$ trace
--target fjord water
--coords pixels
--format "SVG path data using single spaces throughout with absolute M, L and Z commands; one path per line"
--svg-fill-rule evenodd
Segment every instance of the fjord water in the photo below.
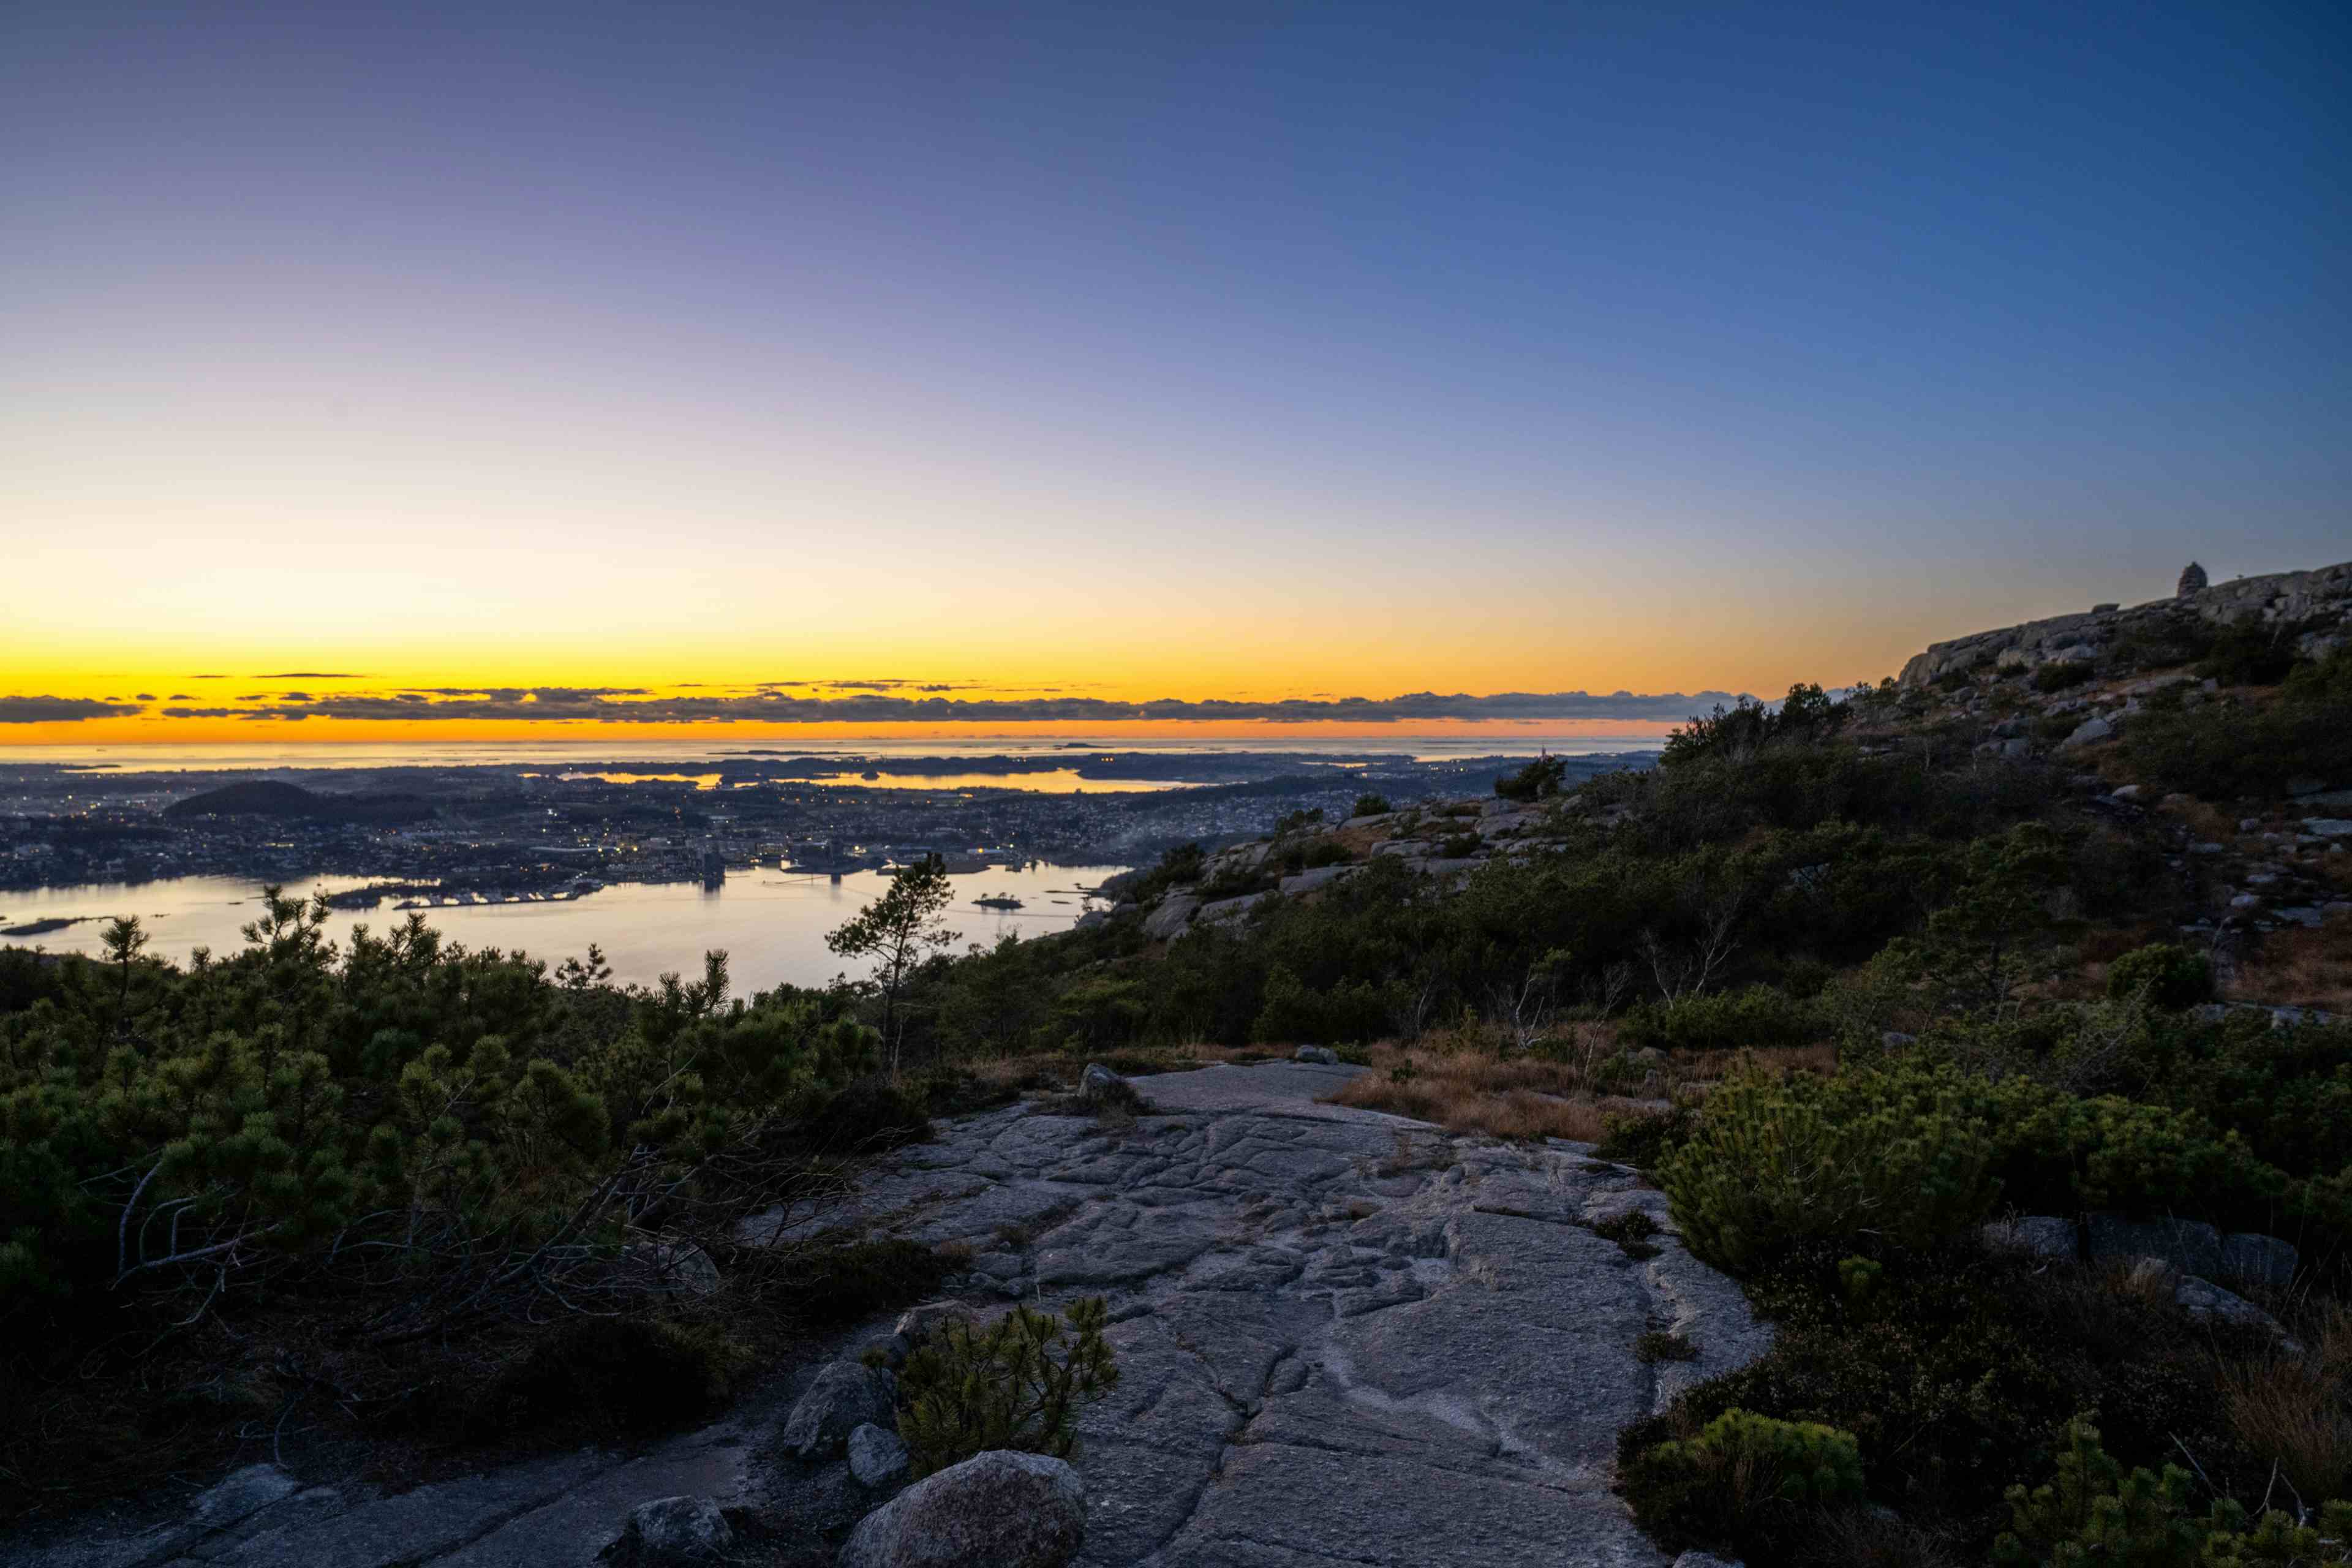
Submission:
M 559 962 L 597 943 L 621 983 L 650 984 L 665 972 L 698 975 L 707 949 L 728 950 L 734 989 L 740 995 L 784 983 L 814 986 L 857 967 L 833 955 L 824 937 L 883 892 L 889 879 L 873 871 L 845 875 L 839 881 L 761 868 L 734 873 L 716 890 L 690 883 L 616 883 L 575 901 L 445 907 L 423 911 L 446 940 Z M 239 929 L 260 914 L 259 884 L 234 878 L 190 877 L 131 885 L 103 884 L 0 893 L 0 929 L 51 918 L 79 919 L 78 923 L 36 936 L 0 939 L 0 943 L 94 954 L 105 918 L 137 914 L 152 938 L 149 952 L 184 964 L 200 945 L 222 956 L 244 945 Z M 1066 929 L 1091 905 L 1082 892 L 1125 868 L 1040 866 L 950 876 L 955 899 L 945 921 L 967 942 L 992 943 L 1004 934 L 1029 937 Z M 327 929 L 340 942 L 359 924 L 381 935 L 406 918 L 388 901 L 373 910 L 334 910 Z M 338 891 L 365 884 L 363 879 L 329 877 L 288 888 L 289 892 Z M 1022 900 L 1020 910 L 981 909 L 972 900 L 1002 893 Z

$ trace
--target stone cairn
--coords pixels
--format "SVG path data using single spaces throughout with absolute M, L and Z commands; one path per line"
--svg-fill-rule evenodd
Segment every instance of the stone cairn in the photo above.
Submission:
M 2176 596 L 2187 599 L 2209 587 L 2209 575 L 2200 563 L 2193 561 L 2183 571 L 2179 580 Z

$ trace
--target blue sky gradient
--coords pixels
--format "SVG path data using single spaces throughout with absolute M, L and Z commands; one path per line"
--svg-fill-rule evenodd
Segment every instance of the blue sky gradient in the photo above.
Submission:
M 0 613 L 43 630 L 51 690 L 107 637 L 198 650 L 276 618 L 287 636 L 236 644 L 273 667 L 361 617 L 355 658 L 503 626 L 415 676 L 520 677 L 530 637 L 576 682 L 767 677 L 774 657 L 866 663 L 896 648 L 941 678 L 1036 679 L 1074 662 L 1167 695 L 1323 691 L 1352 668 L 1388 690 L 1758 688 L 1883 672 L 1928 637 L 2166 588 L 2192 553 L 2221 577 L 2352 558 L 2352 14 L 2340 5 L 123 5 L 19 3 L 0 27 L 0 528 L 26 553 Z M 927 628 L 1034 602 L 1076 605 L 1046 645 L 974 633 L 961 668 Z M 802 605 L 801 642 L 714 604 L 751 592 Z M 605 623 L 605 665 L 561 638 L 583 616 Z M 1186 628 L 1207 626 L 1233 658 L 1186 661 Z M 1304 600 L 1295 637 L 1249 631 Z M 247 576 L 186 566 L 249 550 Z M 874 574 L 944 580 L 877 595 Z M 614 580 L 650 536 L 661 559 Z

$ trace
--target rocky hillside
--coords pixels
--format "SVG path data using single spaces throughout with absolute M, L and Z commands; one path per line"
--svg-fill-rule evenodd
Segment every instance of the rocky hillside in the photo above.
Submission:
M 2136 645 L 2163 647 L 2197 627 L 2220 628 L 2256 625 L 2279 630 L 2303 657 L 2315 658 L 2346 641 L 2345 618 L 2352 610 L 2352 563 L 2310 570 L 2240 578 L 2214 586 L 2200 565 L 2191 563 L 2175 596 L 2125 608 L 2107 603 L 2088 610 L 1935 643 L 1906 663 L 1897 680 L 1906 688 L 1921 687 L 1956 673 L 1974 672 L 1989 665 L 2000 671 L 2031 672 L 2049 664 L 2094 663 Z

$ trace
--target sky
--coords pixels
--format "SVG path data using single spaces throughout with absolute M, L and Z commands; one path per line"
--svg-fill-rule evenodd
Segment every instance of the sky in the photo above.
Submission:
M 1657 727 L 1711 695 L 1879 678 L 1930 640 L 2092 604 L 2161 597 L 2192 556 L 2220 579 L 2352 559 L 2352 15 L 2340 5 L 124 5 L 14 0 L 0 28 L 0 744 L 668 732 L 683 722 L 780 735 L 1048 722 L 1165 730 Z

